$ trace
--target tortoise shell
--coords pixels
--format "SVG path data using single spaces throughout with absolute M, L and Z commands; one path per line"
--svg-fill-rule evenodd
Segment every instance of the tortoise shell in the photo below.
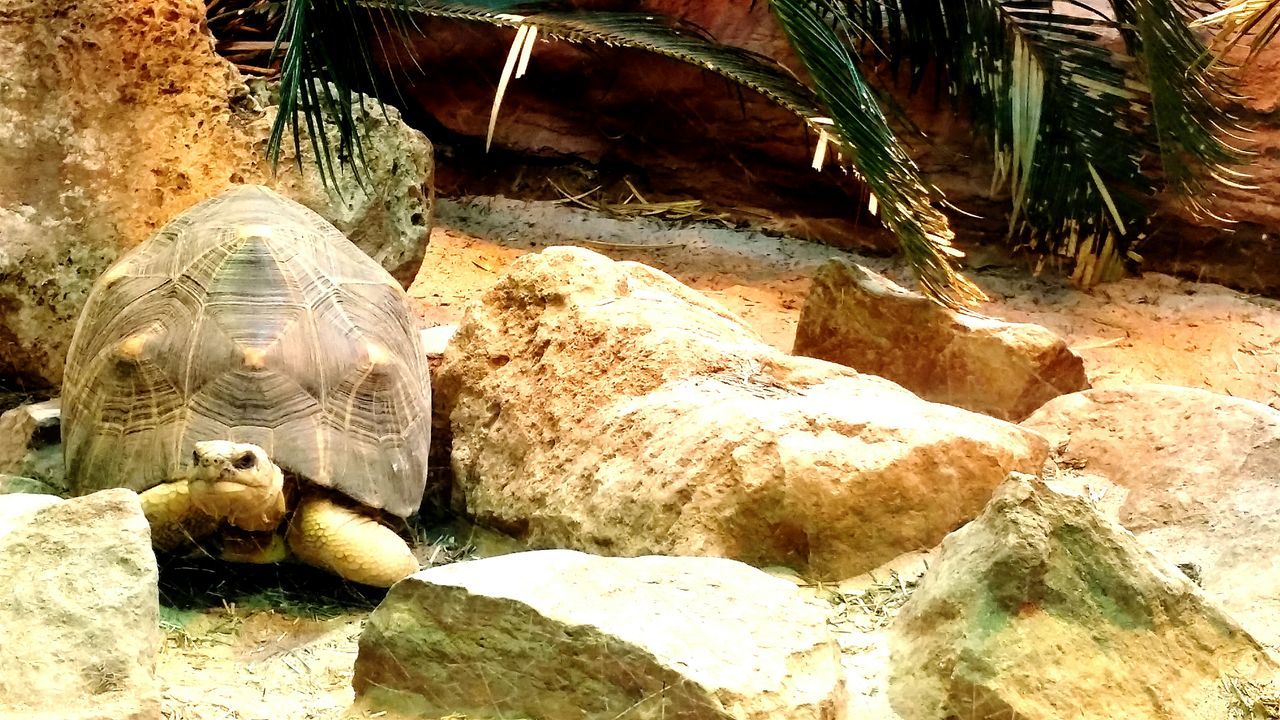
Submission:
M 94 287 L 75 329 L 64 376 L 63 435 L 68 483 L 77 494 L 117 486 L 141 491 L 177 477 L 190 463 L 195 442 L 220 439 L 258 444 L 284 470 L 316 484 L 341 491 L 360 503 L 404 517 L 417 510 L 425 487 L 430 428 L 429 373 L 406 296 L 398 282 L 318 214 L 261 186 L 239 186 L 189 208 L 107 270 Z

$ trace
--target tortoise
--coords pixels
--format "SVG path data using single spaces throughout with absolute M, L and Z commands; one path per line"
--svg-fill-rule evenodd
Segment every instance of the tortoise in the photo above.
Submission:
M 75 329 L 64 372 L 63 436 L 68 484 L 78 495 L 113 486 L 139 491 L 157 551 L 193 550 L 211 540 L 222 558 L 249 562 L 302 561 L 361 583 L 386 587 L 418 569 L 414 553 L 394 528 L 419 508 L 425 488 L 430 428 L 429 372 L 405 292 L 387 272 L 318 214 L 262 186 L 242 185 L 190 207 L 109 268 L 95 283 Z

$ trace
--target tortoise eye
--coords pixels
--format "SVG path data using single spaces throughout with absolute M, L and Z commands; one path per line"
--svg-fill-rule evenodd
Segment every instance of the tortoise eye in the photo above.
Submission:
M 236 469 L 245 470 L 252 468 L 255 464 L 255 456 L 251 453 L 243 453 L 234 460 L 233 464 Z

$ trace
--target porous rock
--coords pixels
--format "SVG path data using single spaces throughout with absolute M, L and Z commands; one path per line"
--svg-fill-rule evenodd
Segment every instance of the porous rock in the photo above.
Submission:
M 1223 678 L 1271 682 L 1278 668 L 1265 649 L 1179 571 L 1146 551 L 1131 533 L 1102 516 L 1081 496 L 1055 493 L 1038 478 L 1014 474 L 977 519 L 942 542 L 941 553 L 891 627 L 890 700 L 904 720 L 1015 717 L 1024 720 L 1101 720 L 1122 717 L 1134 720 L 1202 720 L 1234 716 Z
M 1280 569 L 1274 559 L 1280 544 L 1280 412 L 1259 403 L 1198 389 L 1151 384 L 1119 388 L 1096 389 L 1055 399 L 1023 423 L 1050 439 L 1058 483 L 1090 493 L 1150 550 L 1197 575 L 1205 590 L 1269 646 L 1280 648 Z
M 726 309 L 657 270 L 633 262 L 617 262 L 580 248 L 553 248 L 515 260 L 491 290 L 471 304 L 445 356 L 436 385 L 453 431 L 454 505 L 479 521 L 515 535 L 537 547 L 568 547 L 611 555 L 677 554 L 730 557 L 759 566 L 786 565 L 821 577 L 844 577 L 865 571 L 908 550 L 931 546 L 979 511 L 1009 470 L 1039 471 L 1048 449 L 1039 436 L 998 420 L 922 400 L 886 380 L 813 359 L 793 357 L 774 350 Z
M 634 720 L 642 718 L 767 720 L 839 718 L 846 702 L 837 647 L 827 627 L 825 610 L 802 597 L 794 584 L 733 561 L 711 558 L 604 558 L 560 549 L 515 554 L 431 568 L 398 583 L 372 614 L 362 634 L 353 685 L 367 707 L 411 712 L 423 717 L 459 713 L 472 717 L 581 718 L 585 720 Z
M 0 604 L 0 717 L 52 720 L 159 720 L 160 709 L 155 667 L 160 645 L 157 564 L 150 543 L 150 532 L 136 495 L 128 490 L 114 489 L 67 501 L 43 495 L 0 495 L 0 577 L 4 577 L 4 600 Z
M 197 0 L 93 0 L 68 4 L 57 0 L 6 2 L 0 22 L 0 56 L 6 69 L 0 87 L 0 213 L 0 376 L 16 375 L 33 385 L 58 383 L 75 321 L 94 281 L 121 252 L 137 244 L 182 210 L 239 182 L 271 184 L 333 221 L 407 286 L 420 264 L 428 232 L 432 164 L 430 144 L 391 113 L 388 124 L 379 112 L 365 113 L 373 130 L 364 153 L 377 159 L 368 194 L 352 190 L 353 182 L 340 178 L 343 198 L 327 198 L 311 170 L 291 170 L 285 157 L 281 179 L 273 183 L 264 150 L 274 109 L 257 104 L 233 67 L 214 53 L 213 40 L 204 23 L 205 4 Z
M 1046 328 L 1028 323 L 1013 323 L 949 310 L 860 265 L 836 257 L 818 270 L 799 319 L 794 347 L 795 354 L 824 359 L 892 380 L 930 401 L 953 405 L 1007 420 L 1021 421 L 1053 397 L 1089 388 L 1081 357 L 1071 352 L 1064 340 Z

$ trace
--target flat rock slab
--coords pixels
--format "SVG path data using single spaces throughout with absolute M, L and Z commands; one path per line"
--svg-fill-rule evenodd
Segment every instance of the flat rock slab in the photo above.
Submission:
M 1203 390 L 1155 384 L 1118 389 L 1096 389 L 1055 399 L 1022 424 L 1051 440 L 1056 482 L 1090 493 L 1147 547 L 1171 562 L 1185 567 L 1213 597 L 1270 647 L 1280 648 L 1280 441 L 1280 412 L 1261 404 Z
M 135 493 L 118 488 L 67 501 L 46 496 L 0 495 L 0 578 L 4 578 L 3 600 L 0 604 L 0 718 L 33 718 L 65 720 L 152 720 L 161 717 L 155 667 L 162 640 L 158 620 L 158 571 L 150 543 L 150 531 Z
M 373 709 L 418 713 L 424 718 L 461 712 L 470 717 L 578 718 L 583 720 L 692 719 L 839 719 L 846 702 L 837 647 L 827 627 L 825 609 L 803 598 L 794 584 L 733 561 L 710 558 L 604 558 L 563 549 L 514 554 L 427 569 L 395 585 L 370 618 L 362 635 L 353 683 L 361 703 Z
M 1081 358 L 1070 351 L 1064 339 L 1044 327 L 1026 323 L 1014 323 L 951 311 L 858 264 L 834 258 L 816 272 L 796 330 L 794 353 L 830 361 L 894 381 L 929 401 L 953 405 L 1007 420 L 1020 421 L 1052 398 L 1090 387 Z
M 944 540 L 938 558 L 891 626 L 890 700 L 903 720 L 948 720 L 956 718 L 1017 718 L 1021 720 L 1207 720 L 1241 717 L 1223 679 L 1267 683 L 1276 679 L 1278 667 L 1263 646 L 1170 564 L 1147 551 L 1131 533 L 1105 517 L 1083 496 L 1057 493 L 1037 478 L 1015 474 L 997 493 L 980 517 Z
M 560 247 L 518 258 L 490 290 L 470 304 L 435 379 L 438 410 L 451 421 L 455 509 L 537 547 L 568 547 L 604 555 L 690 555 L 728 557 L 759 566 L 784 565 L 821 579 L 841 579 L 867 571 L 906 551 L 932 547 L 949 532 L 975 516 L 1010 471 L 1038 472 L 1048 452 L 1043 437 L 1008 423 L 949 406 L 926 402 L 889 381 L 823 361 L 786 355 L 767 345 L 734 314 L 673 278 L 640 263 L 616 262 L 588 250 Z

